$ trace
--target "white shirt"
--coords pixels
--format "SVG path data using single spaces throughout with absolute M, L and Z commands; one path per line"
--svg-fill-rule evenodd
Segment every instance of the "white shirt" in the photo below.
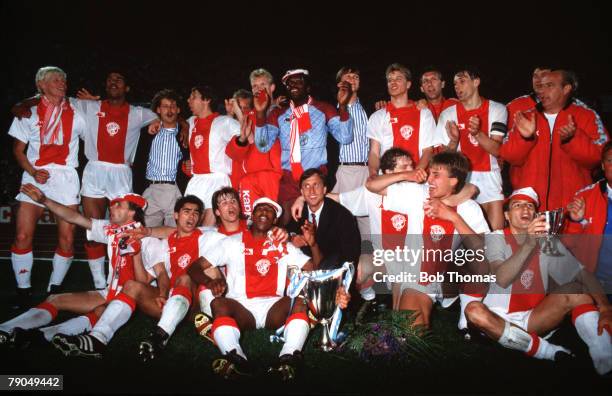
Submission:
M 69 98 L 72 105 L 84 113 L 87 125 L 86 132 L 83 137 L 85 144 L 85 156 L 90 161 L 97 161 L 99 157 L 98 154 L 98 132 L 100 120 L 105 116 L 100 111 L 101 101 L 91 100 L 82 100 L 74 98 Z M 133 163 L 140 135 L 140 130 L 159 117 L 149 109 L 143 107 L 130 105 L 128 117 L 126 139 L 123 149 L 126 166 Z M 117 150 L 117 147 L 108 147 L 108 150 Z
M 554 128 L 555 123 L 558 113 L 552 114 L 543 113 L 548 122 L 551 136 L 552 136 Z
M 28 118 L 14 118 L 9 130 L 8 134 L 21 142 L 28 144 L 26 155 L 29 162 L 34 166 L 36 162 L 40 159 L 40 145 L 41 147 L 39 119 L 36 105 L 30 108 L 32 115 Z M 74 168 L 78 167 L 79 138 L 82 138 L 86 131 L 86 122 L 83 113 L 70 103 L 74 112 L 72 129 L 68 148 L 69 152 L 65 160 L 65 166 Z M 60 166 L 62 165 L 50 164 L 44 166 Z M 63 135 L 66 136 L 66 130 Z
M 367 137 L 375 140 L 379 142 L 381 147 L 379 155 L 381 156 L 390 148 L 394 145 L 394 140 L 393 129 L 391 124 L 390 115 L 386 108 L 382 108 L 371 115 L 368 121 L 367 130 Z M 421 156 L 424 149 L 441 144 L 436 134 L 436 123 L 432 113 L 429 109 L 425 108 L 420 110 L 419 133 L 419 156 Z
M 324 200 L 321 205 L 317 211 L 315 212 L 314 212 L 316 220 L 316 225 L 318 226 L 320 221 L 320 217 L 324 204 Z M 310 222 L 312 222 L 312 215 L 313 213 L 307 205 L 308 209 L 308 219 L 306 219 Z

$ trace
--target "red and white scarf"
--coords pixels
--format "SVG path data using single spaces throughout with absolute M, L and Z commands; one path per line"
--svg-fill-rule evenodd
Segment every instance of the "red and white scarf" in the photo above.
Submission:
M 290 101 L 290 107 L 292 111 L 290 126 L 290 163 L 292 175 L 295 181 L 298 181 L 303 172 L 301 161 L 300 139 L 300 135 L 311 129 L 312 127 L 309 114 L 309 106 L 312 102 L 312 97 L 309 96 L 307 103 L 296 107 L 292 101 Z
M 64 138 L 64 134 L 61 121 L 62 113 L 68 106 L 68 103 L 64 97 L 58 105 L 53 104 L 44 96 L 42 96 L 42 102 L 45 108 L 43 119 L 40 120 L 41 124 L 40 133 L 40 140 L 42 145 L 63 145 Z

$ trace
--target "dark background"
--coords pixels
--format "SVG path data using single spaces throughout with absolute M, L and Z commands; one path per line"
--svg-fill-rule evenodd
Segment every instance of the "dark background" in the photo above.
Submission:
M 386 97 L 384 71 L 389 62 L 400 61 L 411 69 L 416 80 L 425 66 L 434 65 L 442 69 L 447 79 L 446 96 L 452 96 L 452 72 L 462 64 L 476 65 L 482 74 L 482 95 L 504 103 L 530 91 L 532 68 L 539 64 L 553 64 L 575 69 L 580 79 L 578 96 L 597 109 L 606 122 L 612 111 L 612 81 L 610 55 L 610 27 L 602 3 L 583 1 L 570 5 L 548 2 L 464 2 L 431 4 L 367 2 L 319 3 L 257 2 L 258 6 L 226 1 L 211 3 L 116 1 L 14 2 L 3 2 L 1 11 L 2 47 L 8 72 L 3 80 L 0 117 L 0 127 L 7 132 L 12 118 L 9 111 L 11 104 L 35 93 L 34 78 L 36 70 L 43 65 L 57 65 L 68 73 L 70 96 L 81 86 L 102 94 L 105 75 L 112 69 L 124 70 L 130 80 L 131 92 L 128 99 L 134 103 L 148 103 L 156 91 L 165 87 L 177 89 L 185 97 L 196 82 L 214 85 L 221 97 L 229 97 L 236 88 L 249 88 L 248 73 L 256 67 L 265 67 L 279 79 L 287 68 L 308 67 L 314 80 L 313 94 L 330 102 L 334 99 L 336 71 L 345 64 L 356 64 L 362 72 L 360 96 L 368 112 L 372 112 L 374 101 Z M 4 134 L 0 143 L 1 188 L 0 203 L 11 199 L 19 181 L 21 171 L 16 169 L 10 150 L 11 138 Z M 421 96 L 417 86 L 409 91 L 412 98 Z M 146 153 L 139 153 L 139 162 L 146 162 Z M 333 144 L 330 148 L 330 160 L 336 156 Z

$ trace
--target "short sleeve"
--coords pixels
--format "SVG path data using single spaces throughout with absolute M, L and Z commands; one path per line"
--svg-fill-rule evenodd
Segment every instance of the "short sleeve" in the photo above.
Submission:
M 495 122 L 503 124 L 507 126 L 508 116 L 507 110 L 505 106 L 501 104 L 496 102 L 492 102 L 491 113 L 491 118 L 489 122 L 491 126 Z M 489 131 L 490 135 L 504 136 L 505 134 L 500 131 Z
M 155 265 L 159 263 L 164 263 L 164 267 L 166 267 L 167 249 L 165 242 L 156 238 L 149 237 L 141 239 L 142 247 L 141 252 L 144 269 L 152 276 L 156 278 L 156 274 L 154 270 Z
M 447 133 L 446 128 L 446 122 L 452 120 L 451 113 L 451 109 L 455 107 L 449 107 L 443 111 L 440 115 L 436 126 L 434 139 L 438 144 L 447 145 L 450 143 L 450 139 Z
M 369 119 L 367 124 L 366 135 L 368 138 L 373 139 L 377 141 L 382 145 L 383 141 L 383 132 L 384 134 L 383 121 L 385 117 L 386 111 L 387 110 L 381 109 L 372 114 Z
M 468 200 L 462 204 L 462 211 L 461 215 L 464 220 L 470 227 L 474 232 L 480 234 L 485 233 L 491 231 L 485 218 L 481 207 L 476 202 L 472 200 Z
M 110 237 L 105 231 L 105 227 L 111 223 L 107 220 L 103 219 L 91 219 L 92 223 L 92 226 L 90 230 L 87 230 L 86 235 L 87 240 L 101 243 L 105 244 L 109 243 Z
M 24 143 L 29 143 L 29 133 L 28 123 L 27 119 L 23 118 L 20 120 L 15 117 L 9 129 L 8 134 L 18 140 Z
M 505 261 L 508 257 L 506 252 L 507 250 L 507 246 L 503 232 L 504 231 L 499 230 L 491 232 L 487 232 L 485 235 L 485 256 L 489 262 L 501 262 Z
M 225 128 L 223 128 L 224 134 L 224 139 L 227 143 L 228 142 L 235 136 L 241 135 L 240 134 L 240 125 L 238 121 L 230 117 L 226 117 L 225 124 Z
M 236 252 L 241 253 L 241 242 L 225 236 L 217 232 L 209 232 L 202 235 L 199 240 L 200 255 L 210 262 L 212 266 L 217 267 L 225 265 L 229 262 L 236 253 Z
M 350 191 L 344 192 L 339 194 L 339 202 L 351 212 L 355 216 L 368 216 L 367 197 L 367 190 L 364 185 L 358 188 Z
M 140 111 L 141 117 L 141 124 L 140 128 L 142 128 L 148 125 L 152 122 L 158 118 L 157 114 L 155 113 L 151 110 L 147 108 L 141 107 L 137 107 Z
M 384 209 L 400 213 L 408 214 L 413 211 L 422 209 L 423 203 L 426 197 L 428 186 L 427 184 L 421 184 L 410 182 L 401 182 L 390 185 L 387 189 L 387 195 L 383 202 Z
M 296 266 L 301 269 L 310 259 L 310 257 L 306 255 L 299 249 L 295 247 L 291 242 L 286 243 L 287 253 L 279 260 L 279 264 L 283 265 L 287 267 Z
M 436 123 L 432 113 L 429 109 L 421 109 L 420 114 L 419 139 L 422 139 L 422 143 L 419 144 L 423 149 L 435 146 L 443 143 L 436 138 Z

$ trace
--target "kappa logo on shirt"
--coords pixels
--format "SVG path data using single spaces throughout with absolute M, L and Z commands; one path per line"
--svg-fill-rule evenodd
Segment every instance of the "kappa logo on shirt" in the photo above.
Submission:
M 120 129 L 120 125 L 115 122 L 110 122 L 106 124 L 106 128 L 107 132 L 110 136 L 116 136 Z
M 202 145 L 204 141 L 204 139 L 202 135 L 197 135 L 195 138 L 194 143 L 196 148 L 199 149 Z
M 528 269 L 521 274 L 520 281 L 524 288 L 526 289 L 530 289 L 533 283 L 534 274 L 534 270 Z
M 253 255 L 253 249 L 251 248 L 245 248 L 243 252 L 244 255 Z
M 191 261 L 191 256 L 187 253 L 183 255 L 178 259 L 177 263 L 180 268 L 184 269 L 189 265 Z
M 414 128 L 412 126 L 408 125 L 405 125 L 400 128 L 400 133 L 402 137 L 406 140 L 409 140 L 411 137 L 413 133 Z
M 106 117 L 106 113 L 104 112 L 100 112 L 102 111 L 96 113 L 96 115 L 97 117 L 102 118 Z
M 439 242 L 443 237 L 445 233 L 445 228 L 439 225 L 433 225 L 430 230 L 430 234 L 432 241 L 437 242 Z
M 266 276 L 269 271 L 271 264 L 270 260 L 263 258 L 259 260 L 258 260 L 256 264 L 256 268 L 258 272 L 259 272 L 261 276 Z
M 400 231 L 405 227 L 406 223 L 406 218 L 404 215 L 400 214 L 395 214 L 397 215 L 392 216 L 391 220 L 392 224 L 396 231 Z

